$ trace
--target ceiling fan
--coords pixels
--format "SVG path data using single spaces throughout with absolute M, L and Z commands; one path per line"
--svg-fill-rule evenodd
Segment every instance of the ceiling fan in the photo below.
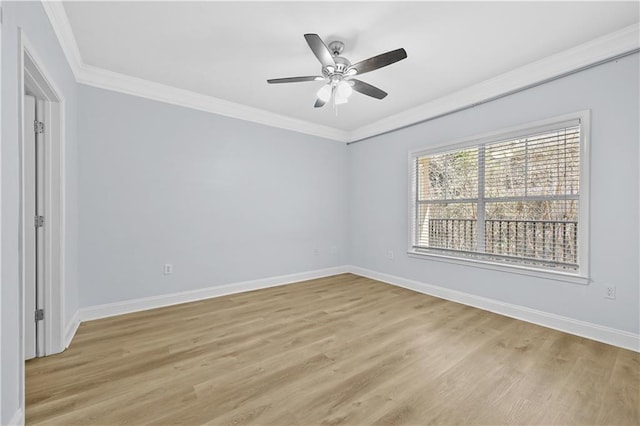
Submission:
M 320 108 L 331 100 L 334 106 L 346 103 L 354 90 L 365 95 L 378 99 L 382 99 L 387 96 L 387 92 L 353 77 L 387 66 L 407 57 L 406 51 L 402 48 L 390 51 L 353 64 L 344 57 L 340 56 L 344 48 L 344 43 L 340 41 L 333 41 L 327 46 L 317 34 L 305 34 L 304 36 L 309 46 L 322 65 L 321 76 L 308 76 L 270 79 L 266 81 L 270 84 L 288 83 L 314 81 L 325 81 L 326 83 L 317 93 L 317 99 L 313 107 Z

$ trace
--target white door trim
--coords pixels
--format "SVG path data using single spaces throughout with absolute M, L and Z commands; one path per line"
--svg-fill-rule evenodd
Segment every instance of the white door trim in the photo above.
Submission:
M 30 359 L 37 356 L 37 339 L 36 326 L 32 313 L 37 309 L 36 292 L 36 268 L 36 228 L 31 226 L 25 226 L 23 237 L 24 245 L 22 249 L 25 267 L 23 280 L 24 284 L 24 293 L 23 305 L 24 309 L 23 322 L 23 330 L 25 354 L 25 359 Z M 22 204 L 24 211 L 25 224 L 29 224 L 28 218 L 36 213 L 36 165 L 35 161 L 36 155 L 36 135 L 31 126 L 36 119 L 37 99 L 33 96 L 24 95 L 23 106 L 23 119 L 25 127 L 23 135 L 22 155 L 24 156 L 23 183 L 25 194 Z M 41 339 L 40 345 L 45 340 Z
M 35 48 L 29 41 L 23 30 L 18 28 L 18 71 L 19 105 L 18 109 L 20 152 L 20 263 L 19 269 L 21 290 L 19 306 L 20 316 L 20 356 L 24 360 L 24 333 L 22 321 L 24 317 L 25 267 L 25 226 L 33 226 L 33 218 L 24 209 L 25 192 L 24 177 L 24 122 L 23 111 L 25 87 L 45 101 L 45 151 L 44 160 L 45 176 L 44 201 L 45 205 L 44 250 L 44 289 L 45 335 L 44 356 L 64 351 L 64 321 L 65 303 L 64 298 L 65 272 L 64 265 L 65 243 L 65 178 L 64 174 L 65 130 L 65 101 L 58 87 L 51 78 Z M 24 395 L 24 363 L 21 363 L 19 375 L 20 382 L 21 407 L 25 408 Z
M 53 140 L 51 137 L 47 137 L 48 131 L 48 122 L 51 117 L 46 117 L 46 105 L 50 102 L 38 97 L 36 100 L 36 115 L 35 120 L 46 124 L 44 133 L 35 132 L 35 210 L 35 215 L 46 217 L 45 209 L 48 204 L 45 200 L 46 189 L 49 184 L 46 174 L 50 167 L 45 162 L 45 154 L 50 149 L 46 147 L 46 139 Z M 48 227 L 34 227 L 35 239 L 35 281 L 36 309 L 44 309 L 46 284 L 45 269 L 46 264 L 44 256 L 48 251 L 45 246 L 47 242 L 48 238 L 46 234 Z M 49 328 L 47 321 L 34 321 L 36 325 L 36 356 L 40 357 L 46 355 L 46 346 L 45 329 Z M 28 76 L 29 71 L 25 68 L 25 72 Z M 26 311 L 26 316 L 29 317 L 30 313 Z

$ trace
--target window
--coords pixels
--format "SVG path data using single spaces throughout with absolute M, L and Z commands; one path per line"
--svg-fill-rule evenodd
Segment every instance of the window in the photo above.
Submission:
M 418 152 L 411 155 L 410 176 L 412 187 L 411 253 L 431 255 L 543 271 L 551 271 L 569 275 L 586 276 L 586 225 L 580 222 L 586 221 L 585 187 L 587 181 L 582 177 L 585 148 L 584 121 L 588 115 L 583 113 L 483 136 L 458 143 L 452 148 Z

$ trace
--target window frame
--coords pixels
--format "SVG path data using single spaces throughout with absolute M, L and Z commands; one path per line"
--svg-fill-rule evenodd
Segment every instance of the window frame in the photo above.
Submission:
M 590 202 L 590 158 L 589 154 L 590 128 L 590 110 L 580 111 L 552 117 L 511 127 L 433 145 L 427 148 L 410 151 L 408 155 L 408 248 L 407 252 L 410 258 L 425 259 L 482 268 L 563 281 L 580 284 L 588 284 L 590 280 L 589 260 L 590 256 L 589 218 Z M 578 225 L 578 271 L 551 270 L 524 264 L 505 263 L 489 259 L 465 257 L 459 255 L 414 248 L 417 210 L 416 195 L 417 187 L 413 168 L 417 157 L 440 154 L 523 136 L 555 128 L 571 120 L 578 120 L 580 127 L 579 151 L 580 155 L 580 183 Z

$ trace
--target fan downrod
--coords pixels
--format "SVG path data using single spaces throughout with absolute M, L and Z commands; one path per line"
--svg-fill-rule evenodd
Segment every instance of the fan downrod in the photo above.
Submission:
M 340 41 L 333 41 L 329 43 L 328 47 L 333 56 L 336 57 L 340 55 L 343 52 L 344 48 L 344 43 Z

